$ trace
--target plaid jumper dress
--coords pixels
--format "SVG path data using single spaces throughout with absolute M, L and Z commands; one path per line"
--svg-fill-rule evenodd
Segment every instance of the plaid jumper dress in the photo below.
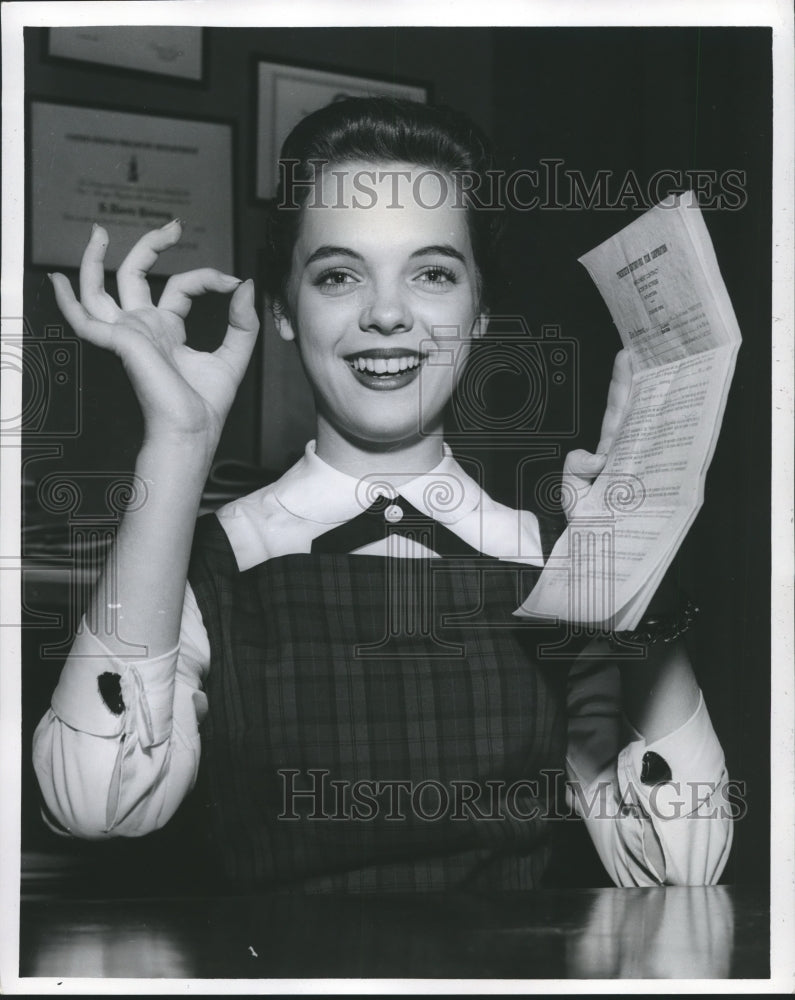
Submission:
M 210 710 L 202 728 L 202 770 L 211 818 L 212 838 L 227 877 L 239 890 L 284 887 L 301 891 L 433 891 L 457 887 L 523 889 L 539 885 L 548 862 L 556 824 L 548 818 L 565 755 L 565 666 L 559 660 L 542 669 L 536 653 L 538 644 L 560 640 L 559 633 L 518 620 L 511 614 L 532 587 L 540 570 L 491 558 L 441 559 L 317 553 L 278 556 L 240 573 L 228 538 L 214 514 L 198 520 L 189 575 L 210 640 L 211 667 L 206 688 Z

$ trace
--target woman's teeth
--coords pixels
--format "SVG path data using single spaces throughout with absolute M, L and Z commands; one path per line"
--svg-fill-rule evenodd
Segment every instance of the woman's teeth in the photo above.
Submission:
M 349 362 L 354 369 L 362 372 L 366 371 L 377 375 L 392 374 L 418 367 L 422 359 L 414 355 L 408 355 L 395 358 L 371 358 L 359 357 Z

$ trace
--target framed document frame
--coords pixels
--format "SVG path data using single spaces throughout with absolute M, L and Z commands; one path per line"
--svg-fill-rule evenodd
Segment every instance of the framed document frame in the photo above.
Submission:
M 231 274 L 234 270 L 233 126 L 229 123 L 192 120 L 31 100 L 28 117 L 30 204 L 29 256 L 33 265 L 78 267 L 93 221 L 106 227 L 111 237 L 105 268 L 115 271 L 130 246 L 145 232 L 178 217 L 183 220 L 183 235 L 178 245 L 160 258 L 151 273 L 171 274 L 209 265 Z
M 47 55 L 55 60 L 65 59 L 97 64 L 103 68 L 166 76 L 182 81 L 199 83 L 203 81 L 205 66 L 204 37 L 205 31 L 202 27 L 183 25 L 122 25 L 114 26 L 50 27 L 47 33 Z
M 425 102 L 429 99 L 428 87 L 418 84 L 375 79 L 292 65 L 282 65 L 258 59 L 256 66 L 257 103 L 256 120 L 257 145 L 255 195 L 259 199 L 266 200 L 275 197 L 278 175 L 278 158 L 283 141 L 297 122 L 310 113 L 334 101 L 349 97 L 386 96 Z

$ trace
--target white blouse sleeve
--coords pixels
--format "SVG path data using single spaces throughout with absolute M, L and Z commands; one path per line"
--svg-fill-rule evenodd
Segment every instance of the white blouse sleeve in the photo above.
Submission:
M 619 886 L 700 885 L 716 883 L 724 868 L 731 848 L 733 807 L 724 755 L 713 728 L 702 694 L 693 715 L 678 729 L 648 744 L 621 716 L 620 681 L 616 666 L 591 662 L 573 671 L 568 698 L 569 728 L 567 761 L 569 802 L 585 822 L 602 862 L 613 881 Z M 670 768 L 670 779 L 655 784 L 642 781 L 645 755 L 657 754 Z
M 178 647 L 155 659 L 123 658 L 113 654 L 82 624 L 62 672 L 49 710 L 39 724 L 33 738 L 33 760 L 45 805 L 44 818 L 56 832 L 92 839 L 142 835 L 164 826 L 195 783 L 200 756 L 199 723 L 206 713 L 207 703 L 201 686 L 209 667 L 209 642 L 193 592 L 187 584 Z M 119 686 L 120 704 L 108 703 L 100 690 L 100 676 Z

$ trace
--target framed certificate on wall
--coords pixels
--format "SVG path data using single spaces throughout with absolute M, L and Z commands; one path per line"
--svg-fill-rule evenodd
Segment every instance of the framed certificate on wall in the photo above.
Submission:
M 350 97 L 364 97 L 383 96 L 426 102 L 429 98 L 429 89 L 425 85 L 369 78 L 291 65 L 281 65 L 259 60 L 256 67 L 257 81 L 257 147 L 255 192 L 258 199 L 270 199 L 275 197 L 278 174 L 278 157 L 284 139 L 298 122 L 312 112 L 334 101 Z
M 205 62 L 203 48 L 204 29 L 198 26 L 176 25 L 135 25 L 107 26 L 84 26 L 53 27 L 48 30 L 47 55 L 59 59 L 71 59 L 127 71 L 133 71 L 166 76 L 187 81 L 202 82 Z
M 178 217 L 183 220 L 183 236 L 179 243 L 160 258 L 151 273 L 167 275 L 208 265 L 229 273 L 234 272 L 233 126 L 229 123 L 186 119 L 33 100 L 29 107 L 29 162 L 31 190 L 30 253 L 32 265 L 78 267 L 92 222 L 106 227 L 111 237 L 105 267 L 114 271 L 131 244 L 145 232 Z

